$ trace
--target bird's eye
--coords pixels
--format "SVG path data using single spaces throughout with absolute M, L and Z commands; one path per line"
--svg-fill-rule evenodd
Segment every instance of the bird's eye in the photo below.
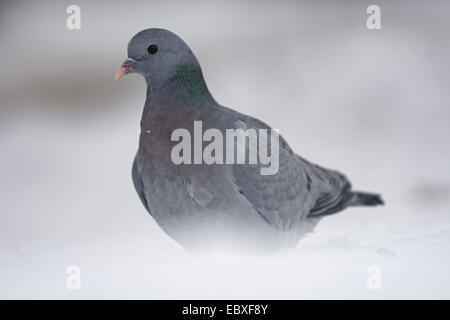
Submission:
M 147 51 L 148 53 L 153 55 L 153 54 L 157 53 L 158 49 L 157 45 L 153 44 L 152 44 L 147 47 Z

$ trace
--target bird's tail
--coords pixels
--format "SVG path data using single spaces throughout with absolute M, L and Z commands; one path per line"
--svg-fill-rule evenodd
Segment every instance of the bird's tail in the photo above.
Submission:
M 382 200 L 381 195 L 372 193 L 362 192 L 352 192 L 353 196 L 350 201 L 349 200 L 348 206 L 369 206 L 384 205 L 384 201 Z

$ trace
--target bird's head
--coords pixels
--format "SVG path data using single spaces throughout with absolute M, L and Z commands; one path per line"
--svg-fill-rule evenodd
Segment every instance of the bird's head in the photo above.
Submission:
M 115 77 L 117 79 L 129 73 L 137 73 L 143 76 L 149 84 L 161 82 L 171 78 L 181 68 L 187 66 L 200 70 L 199 64 L 195 56 L 185 42 L 179 37 L 173 33 L 163 29 L 151 28 L 139 32 L 131 39 L 128 45 L 128 59 L 126 59 L 117 71 Z

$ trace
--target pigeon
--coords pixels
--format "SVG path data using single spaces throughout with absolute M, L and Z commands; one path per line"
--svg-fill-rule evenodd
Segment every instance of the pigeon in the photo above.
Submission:
M 200 162 L 174 162 L 173 151 L 180 140 L 173 139 L 174 132 L 180 128 L 192 138 L 196 133 L 196 124 L 201 123 L 203 132 L 212 129 L 224 136 L 229 129 L 253 130 L 259 134 L 273 131 L 269 125 L 253 117 L 241 113 L 217 103 L 208 89 L 199 62 L 187 44 L 175 34 L 165 29 L 151 28 L 139 32 L 129 41 L 127 51 L 128 57 L 115 74 L 116 79 L 128 74 L 137 73 L 145 78 L 147 87 L 146 98 L 141 120 L 139 145 L 132 167 L 132 179 L 137 193 L 145 208 L 164 232 L 189 252 L 236 252 L 250 254 L 268 253 L 287 248 L 294 248 L 302 237 L 313 231 L 318 222 L 324 217 L 341 211 L 348 207 L 383 205 L 383 200 L 379 194 L 354 191 L 348 179 L 342 173 L 313 164 L 295 153 L 280 134 L 278 138 L 278 150 L 271 139 L 265 148 L 278 154 L 278 170 L 271 174 L 262 174 L 263 163 L 237 163 L 232 161 Z M 242 144 L 247 151 L 252 148 L 247 137 Z M 184 150 L 183 157 L 192 158 L 188 151 Z M 201 149 L 209 143 L 202 141 Z

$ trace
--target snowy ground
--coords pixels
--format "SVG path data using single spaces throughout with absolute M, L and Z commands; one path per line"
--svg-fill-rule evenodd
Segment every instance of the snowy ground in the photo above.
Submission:
M 144 1 L 125 5 L 109 1 L 77 2 L 82 10 L 82 31 L 68 31 L 65 27 L 67 2 L 17 3 L 0 4 L 0 70 L 0 298 L 375 298 L 450 298 L 450 176 L 449 169 L 450 69 L 448 36 L 450 3 L 438 2 L 378 1 L 382 10 L 382 30 L 370 31 L 365 27 L 367 1 L 307 3 L 270 1 L 181 3 Z M 298 244 L 297 249 L 263 257 L 213 255 L 199 258 L 190 256 L 159 229 L 140 204 L 131 182 L 131 165 L 137 146 L 140 115 L 144 100 L 144 81 L 135 74 L 115 82 L 112 75 L 126 56 L 126 43 L 133 34 L 146 27 L 166 27 L 184 38 L 199 58 L 212 93 L 220 103 L 255 116 L 278 128 L 294 150 L 309 160 L 345 172 L 358 189 L 381 192 L 388 205 L 378 208 L 353 208 L 323 220 L 312 234 Z M 81 267 L 81 290 L 68 290 L 66 269 L 70 264 Z M 378 266 L 381 287 L 372 291 L 367 286 L 370 266 Z

